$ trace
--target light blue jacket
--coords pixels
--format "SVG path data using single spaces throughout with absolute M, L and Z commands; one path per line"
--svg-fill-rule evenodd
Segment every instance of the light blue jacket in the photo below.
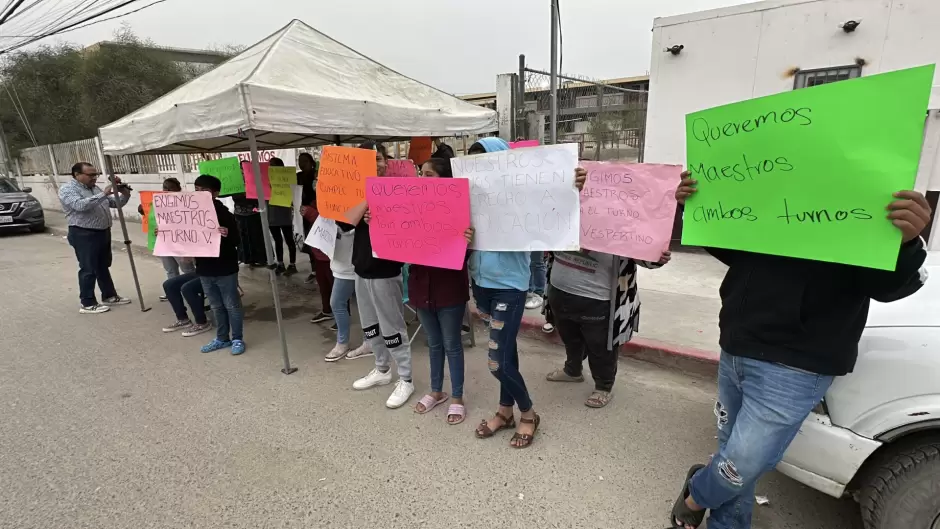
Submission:
M 511 252 L 473 251 L 470 257 L 468 268 L 473 282 L 480 287 L 495 289 L 511 289 L 528 292 L 530 279 L 530 252 Z M 486 137 L 478 141 L 487 152 L 494 152 L 508 150 L 509 146 L 504 140 L 494 137 Z

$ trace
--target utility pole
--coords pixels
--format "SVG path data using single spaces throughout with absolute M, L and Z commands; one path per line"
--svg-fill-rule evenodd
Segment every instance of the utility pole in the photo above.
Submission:
M 556 16 L 558 9 L 558 0 L 551 0 L 551 49 L 550 58 L 551 62 L 550 75 L 550 144 L 555 145 L 557 141 L 558 97 L 558 28 L 559 21 Z

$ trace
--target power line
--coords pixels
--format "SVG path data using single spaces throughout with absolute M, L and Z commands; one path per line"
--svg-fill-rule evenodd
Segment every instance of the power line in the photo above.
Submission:
M 17 0 L 8 10 L 6 10 L 0 19 L 0 25 L 4 24 L 26 0 Z

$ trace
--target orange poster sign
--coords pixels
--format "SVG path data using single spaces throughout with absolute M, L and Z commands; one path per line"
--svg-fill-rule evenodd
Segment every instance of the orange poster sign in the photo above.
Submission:
M 408 158 L 415 162 L 418 167 L 421 167 L 432 155 L 433 145 L 432 138 L 428 137 L 415 137 L 411 139 L 408 154 Z
M 376 152 L 372 150 L 334 146 L 327 146 L 323 148 L 320 161 L 317 185 L 317 206 L 319 214 L 327 218 L 343 222 L 348 222 L 345 214 L 353 207 L 365 201 L 365 188 L 366 178 L 377 176 Z
M 139 191 L 140 195 L 140 202 L 143 209 L 143 214 L 141 218 L 142 229 L 143 233 L 148 233 L 149 223 L 149 215 L 153 200 L 153 194 L 160 193 L 163 191 Z

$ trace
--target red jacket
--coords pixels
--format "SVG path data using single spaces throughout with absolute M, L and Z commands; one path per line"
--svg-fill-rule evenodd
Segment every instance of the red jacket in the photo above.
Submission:
M 408 290 L 409 303 L 417 309 L 423 309 L 434 310 L 466 304 L 469 299 L 470 285 L 466 262 L 461 270 L 455 270 L 417 265 L 409 265 Z

